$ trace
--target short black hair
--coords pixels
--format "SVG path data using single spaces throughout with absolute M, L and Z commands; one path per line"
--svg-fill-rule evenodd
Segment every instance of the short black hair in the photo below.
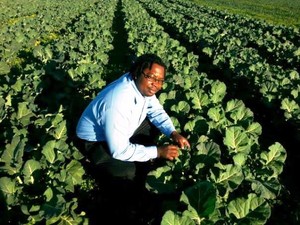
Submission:
M 162 59 L 162 58 L 155 54 L 151 53 L 146 53 L 148 54 L 144 54 L 136 58 L 133 62 L 129 70 L 133 77 L 137 77 L 141 75 L 143 71 L 147 68 L 151 69 L 151 68 L 154 63 L 164 67 L 164 76 L 166 76 L 166 73 L 167 67 L 165 63 Z

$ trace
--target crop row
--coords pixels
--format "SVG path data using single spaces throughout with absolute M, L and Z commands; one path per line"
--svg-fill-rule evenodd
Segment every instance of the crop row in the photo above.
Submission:
M 96 2 L 91 1 L 89 7 L 82 8 L 83 4 L 70 2 L 63 4 L 58 8 L 48 8 L 40 13 L 40 17 L 34 17 L 28 20 L 22 19 L 19 25 L 15 24 L 17 32 L 12 32 L 8 37 L 4 50 L 15 50 L 13 54 L 7 55 L 3 52 L 1 76 L 1 96 L 0 100 L 1 114 L 1 143 L 0 180 L 1 200 L 4 204 L 1 213 L 1 224 L 30 224 L 41 223 L 54 224 L 58 223 L 81 224 L 87 224 L 86 212 L 78 210 L 78 197 L 75 193 L 77 187 L 85 184 L 85 168 L 83 167 L 84 157 L 72 141 L 74 125 L 76 118 L 77 107 L 84 103 L 84 96 L 92 97 L 96 87 L 100 88 L 106 83 L 101 78 L 101 69 L 107 62 L 107 56 L 105 52 L 112 48 L 111 43 L 112 38 L 109 32 L 114 16 L 116 1 L 102 1 Z M 17 38 L 21 34 L 29 38 L 27 44 L 22 42 L 18 49 L 13 49 L 14 41 L 13 37 Z M 48 35 L 48 29 L 43 29 L 41 24 L 56 25 L 49 30 L 57 32 L 55 38 L 41 38 Z M 60 22 L 60 26 L 52 19 L 42 15 L 55 15 L 56 12 Z M 35 31 L 38 26 L 42 27 L 38 36 Z M 83 87 L 87 85 L 90 89 L 88 94 Z M 27 36 L 27 30 L 36 35 Z
M 183 1 L 178 2 L 165 0 L 160 3 L 155 1 L 147 0 L 141 0 L 147 9 L 162 20 L 167 27 L 171 27 L 174 33 L 179 35 L 187 42 L 192 43 L 197 54 L 207 55 L 210 61 L 208 67 L 214 66 L 224 73 L 219 75 L 219 79 L 223 80 L 226 79 L 235 83 L 240 80 L 246 80 L 247 84 L 252 86 L 260 92 L 263 98 L 259 100 L 268 107 L 283 110 L 286 120 L 290 120 L 299 124 L 300 113 L 299 102 L 300 78 L 299 73 L 300 51 L 300 45 L 297 37 L 299 37 L 299 31 L 295 30 L 293 33 L 287 28 L 265 29 L 262 22 L 258 28 L 259 23 L 244 19 L 239 22 L 235 20 L 231 23 L 233 15 L 221 19 L 212 12 L 200 8 L 196 6 L 192 8 L 190 3 Z M 278 34 L 289 33 L 287 37 Z
M 206 75 L 197 73 L 198 63 L 197 56 L 188 51 L 175 40 L 171 38 L 157 22 L 142 6 L 131 1 L 123 1 L 126 18 L 125 26 L 128 30 L 129 41 L 134 43 L 135 52 L 139 54 L 149 51 L 153 51 L 167 59 L 171 68 L 169 81 L 160 95 L 160 99 L 168 108 L 177 127 L 190 138 L 192 145 L 191 152 L 183 152 L 180 160 L 174 163 L 168 163 L 164 166 L 149 174 L 147 186 L 151 190 L 157 193 L 182 193 L 181 200 L 186 204 L 187 210 L 179 211 L 180 206 L 179 199 L 163 217 L 163 223 L 187 223 L 198 224 L 202 223 L 229 224 L 239 221 L 248 221 L 249 225 L 265 221 L 270 215 L 270 207 L 264 200 L 276 198 L 267 187 L 269 182 L 277 180 L 282 168 L 275 172 L 270 165 L 285 159 L 284 149 L 277 143 L 271 146 L 266 150 L 260 145 L 258 140 L 261 130 L 260 125 L 253 120 L 253 114 L 250 109 L 246 108 L 242 101 L 235 99 L 226 100 L 226 86 L 221 82 L 208 79 Z M 239 203 L 248 204 L 251 200 L 261 202 L 250 210 L 240 207 Z M 270 194 L 265 195 L 255 187 L 248 189 L 250 183 L 256 183 Z M 250 211 L 262 212 L 260 219 L 247 217 Z M 199 208 L 193 204 L 194 201 L 204 203 L 208 208 Z M 206 197 L 195 194 L 208 192 L 212 194 Z M 270 155 L 276 152 L 277 156 L 271 160 Z M 280 187 L 276 185 L 275 189 L 279 191 Z M 234 213 L 234 217 L 226 216 Z M 255 195 L 249 194 L 254 191 Z M 271 177 L 267 171 L 271 172 Z M 266 172 L 263 176 L 262 171 Z

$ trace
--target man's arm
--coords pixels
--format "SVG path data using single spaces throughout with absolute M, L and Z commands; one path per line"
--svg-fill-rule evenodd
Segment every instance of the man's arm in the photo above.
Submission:
M 142 145 L 130 143 L 129 139 L 133 132 L 132 124 L 130 124 L 130 110 L 126 111 L 123 108 L 121 112 L 119 108 L 114 107 L 114 109 L 108 109 L 105 114 L 106 116 L 105 120 L 104 129 L 105 134 L 107 143 L 109 147 L 111 153 L 114 158 L 125 161 L 147 161 L 157 157 L 157 146 L 148 146 L 146 147 Z

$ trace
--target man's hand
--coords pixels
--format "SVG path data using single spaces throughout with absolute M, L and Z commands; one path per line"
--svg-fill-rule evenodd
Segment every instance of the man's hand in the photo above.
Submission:
M 157 149 L 158 153 L 158 157 L 161 158 L 170 159 L 168 160 L 173 160 L 179 156 L 179 147 L 175 145 L 165 145 L 163 146 L 159 146 Z
M 176 145 L 169 145 L 159 146 L 157 150 L 158 152 L 158 156 L 159 158 L 163 158 L 171 160 L 173 160 L 179 156 L 179 148 L 190 148 L 190 145 L 187 139 L 178 133 L 179 132 L 174 131 L 173 133 L 172 131 L 171 137 L 174 142 L 178 144 L 178 146 Z
M 177 132 L 175 131 L 174 130 L 171 134 L 171 137 L 174 142 L 178 144 L 181 149 L 182 147 L 182 149 L 186 147 L 189 148 L 190 148 L 190 145 L 188 140 Z

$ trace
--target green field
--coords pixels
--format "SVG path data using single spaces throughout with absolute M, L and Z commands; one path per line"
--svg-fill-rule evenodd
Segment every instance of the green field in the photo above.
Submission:
M 68 224 L 72 225 L 117 224 L 160 225 L 166 224 L 195 225 L 300 225 L 300 187 L 298 182 L 300 165 L 300 51 L 299 0 L 287 3 L 282 0 L 251 0 L 189 0 L 62 0 L 0 0 L 0 224 L 45 225 Z M 175 161 L 162 161 L 159 168 L 150 172 L 145 186 L 148 191 L 143 197 L 126 195 L 122 190 L 133 190 L 118 184 L 111 197 L 104 189 L 105 181 L 91 164 L 76 137 L 76 125 L 83 110 L 102 88 L 127 71 L 128 66 L 135 57 L 148 52 L 161 56 L 169 67 L 166 81 L 158 97 L 179 131 L 190 140 L 191 146 L 190 151 L 180 151 L 180 156 Z M 158 145 L 169 144 L 170 140 L 163 135 L 158 138 Z M 284 24 L 288 26 L 275 26 L 271 24 Z
M 300 27 L 300 0 L 259 0 L 261 1 L 250 0 L 192 0 L 200 5 L 201 5 L 210 7 L 214 9 L 223 10 L 232 13 L 249 16 L 253 18 L 264 20 L 269 23 L 277 25 L 294 26 Z

